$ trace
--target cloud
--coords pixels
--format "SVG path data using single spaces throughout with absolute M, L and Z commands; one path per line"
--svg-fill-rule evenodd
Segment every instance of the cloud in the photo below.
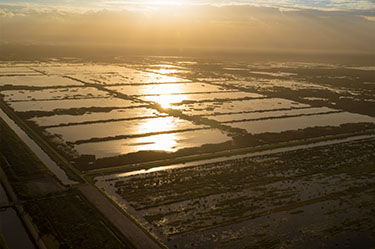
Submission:
M 13 12 L 6 9 L 0 9 L 0 17 L 13 17 L 14 15 L 14 13 Z
M 374 11 L 370 10 L 333 11 L 293 8 L 293 11 L 272 7 L 231 5 L 227 6 L 197 5 L 188 6 L 166 6 L 162 8 L 156 8 L 151 11 L 109 10 L 75 12 L 59 9 L 10 7 L 1 9 L 0 20 L 2 41 L 13 42 L 58 44 L 105 44 L 116 45 L 177 47 L 182 48 L 198 47 L 202 48 L 251 49 L 266 49 L 279 50 L 290 49 L 336 51 L 361 50 L 374 52 L 375 34 Z
M 98 0 L 94 1 L 90 0 L 47 0 L 0 0 L 3 5 L 14 6 L 21 6 L 44 7 L 66 9 L 72 10 L 74 9 L 82 11 L 85 10 L 101 10 L 105 9 L 110 10 L 129 9 L 146 10 L 151 7 L 168 5 L 177 6 L 206 5 L 217 6 L 240 5 L 246 5 L 270 7 L 287 8 L 322 9 L 321 10 L 375 10 L 375 0 L 277 0 L 273 1 L 265 0 Z
M 362 17 L 370 21 L 374 21 L 375 23 L 375 16 L 364 16 Z

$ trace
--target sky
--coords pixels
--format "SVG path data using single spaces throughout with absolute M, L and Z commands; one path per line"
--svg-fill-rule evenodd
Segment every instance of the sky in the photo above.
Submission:
M 163 0 L 100 0 L 96 1 L 82 0 L 36 0 L 32 1 L 12 0 L 0 0 L 0 43 L 61 44 L 95 44 L 123 46 L 153 46 L 187 48 L 273 50 L 342 51 L 359 51 L 375 54 L 375 0 L 314 0 L 280 0 L 276 1 L 258 0 L 177 0 L 173 1 Z
M 137 9 L 147 8 L 151 6 L 164 5 L 214 5 L 218 6 L 239 5 L 249 5 L 268 6 L 281 7 L 308 8 L 332 10 L 334 9 L 349 10 L 374 10 L 375 0 L 294 0 L 278 0 L 274 1 L 266 0 L 99 0 L 95 1 L 89 0 L 35 0 L 31 1 L 17 0 L 0 0 L 0 4 L 6 5 L 30 7 L 32 6 L 37 7 L 46 7 L 82 10 L 88 9 L 92 10 L 107 9 L 117 10 L 120 9 L 132 9 L 139 8 Z

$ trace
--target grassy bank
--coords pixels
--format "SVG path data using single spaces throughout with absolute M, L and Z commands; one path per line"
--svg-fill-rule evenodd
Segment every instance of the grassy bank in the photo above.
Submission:
M 70 179 L 80 182 L 85 182 L 80 178 L 78 174 L 74 172 L 75 170 L 65 158 L 64 158 L 57 152 L 44 140 L 34 131 L 21 120 L 6 104 L 1 101 L 0 102 L 0 107 L 13 121 L 33 139 L 35 143 L 37 143 L 40 147 L 44 151 L 49 155 L 52 160 L 56 162 L 58 166 L 59 166 L 63 169 Z
M 1 150 L 0 159 L 0 165 L 6 174 L 9 182 L 18 197 L 24 201 L 23 204 L 27 216 L 29 216 L 48 248 L 133 248 L 131 244 L 115 230 L 105 218 L 80 195 L 79 191 L 72 189 L 67 189 L 60 185 L 54 176 L 42 163 L 37 157 L 18 137 L 6 124 L 3 120 L 0 119 L 0 146 Z
M 75 190 L 64 192 L 64 195 L 54 196 L 42 200 L 30 201 L 25 204 L 25 211 L 30 214 L 33 222 L 37 227 L 42 238 L 46 243 L 49 248 L 96 248 L 100 249 L 129 248 L 134 248 L 124 238 L 120 238 L 119 234 L 115 233 L 110 229 L 108 224 L 94 208 L 90 207 L 84 198 Z
M 41 161 L 37 157 L 18 137 L 5 123 L 1 118 L 0 120 L 0 131 L 1 135 L 0 144 L 1 151 L 0 156 L 0 165 L 6 174 L 9 182 L 19 198 L 26 199 L 30 198 L 31 195 L 29 186 L 26 183 L 35 179 L 48 178 L 53 178 L 53 174 L 48 169 L 44 167 Z

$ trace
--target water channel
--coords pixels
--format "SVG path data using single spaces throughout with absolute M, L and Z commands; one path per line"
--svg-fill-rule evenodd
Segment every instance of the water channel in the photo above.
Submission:
M 157 167 L 149 169 L 145 169 L 128 172 L 115 174 L 111 174 L 103 176 L 99 176 L 95 178 L 97 186 L 101 187 L 102 184 L 106 185 L 106 180 L 121 178 L 134 175 L 151 173 L 152 172 L 175 169 L 181 168 L 199 166 L 200 165 L 225 161 L 239 159 L 249 157 L 253 157 L 267 155 L 292 151 L 317 147 L 342 143 L 359 140 L 375 138 L 375 135 L 359 135 L 340 139 L 335 139 L 307 144 L 285 147 L 254 152 L 239 155 L 227 156 L 204 160 L 196 161 L 188 163 L 183 163 L 166 166 Z
M 78 182 L 71 180 L 67 175 L 47 154 L 47 153 L 42 150 L 24 131 L 11 119 L 0 109 L 0 116 L 7 124 L 20 138 L 37 156 L 52 173 L 65 185 L 73 184 L 77 184 Z
M 0 230 L 6 242 L 9 249 L 36 249 L 29 236 L 22 222 L 17 213 L 13 207 L 8 207 L 0 209 Z M 0 183 L 0 205 L 7 205 L 9 202 L 8 198 L 4 190 L 2 185 Z

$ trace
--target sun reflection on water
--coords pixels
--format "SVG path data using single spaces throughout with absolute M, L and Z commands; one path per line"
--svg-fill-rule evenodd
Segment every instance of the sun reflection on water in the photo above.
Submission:
M 135 143 L 131 144 L 137 151 L 153 150 L 154 152 L 155 150 L 162 151 L 169 151 L 171 152 L 176 151 L 177 141 L 178 137 L 177 133 L 172 133 L 168 134 L 161 134 L 149 137 L 141 137 L 136 139 Z
M 171 108 L 171 105 L 175 103 L 179 103 L 185 100 L 189 99 L 190 98 L 186 95 L 182 94 L 177 94 L 179 95 L 167 95 L 151 96 L 147 96 L 146 95 L 145 100 L 150 101 L 156 102 L 156 103 L 160 104 L 162 108 L 167 109 L 167 108 Z
M 154 133 L 168 130 L 176 130 L 178 126 L 178 119 L 171 117 L 162 117 L 160 118 L 156 118 L 144 119 L 138 124 L 137 128 L 138 132 L 137 130 L 136 134 Z
M 165 75 L 172 74 L 183 73 L 187 71 L 183 70 L 177 69 L 166 68 L 162 68 L 160 69 L 155 69 L 151 70 L 152 72 L 160 74 L 167 74 Z
M 177 146 L 178 137 L 178 133 L 170 133 L 166 134 L 159 134 L 151 136 L 141 137 L 137 138 L 132 142 L 131 146 L 136 146 L 137 150 L 152 150 L 171 151 L 175 151 L 175 147 Z M 173 117 L 166 117 L 162 118 L 154 118 L 146 119 L 142 120 L 137 127 L 139 134 L 151 133 L 155 133 L 165 131 L 172 131 L 178 129 L 182 120 L 177 119 Z
M 167 83 L 178 82 L 187 81 L 177 77 L 169 76 L 161 74 L 159 70 L 153 70 L 153 74 L 152 72 L 145 73 L 145 77 L 149 78 L 148 79 L 147 82 L 158 83 Z
M 162 84 L 160 85 L 151 85 L 147 87 L 144 91 L 145 94 L 156 95 L 154 96 L 148 96 L 147 95 L 146 100 L 151 101 L 153 101 L 159 104 L 164 108 L 170 108 L 171 104 L 180 102 L 188 98 L 187 97 L 187 96 L 182 93 L 184 93 L 183 84 Z M 169 94 L 174 94 L 172 95 Z

